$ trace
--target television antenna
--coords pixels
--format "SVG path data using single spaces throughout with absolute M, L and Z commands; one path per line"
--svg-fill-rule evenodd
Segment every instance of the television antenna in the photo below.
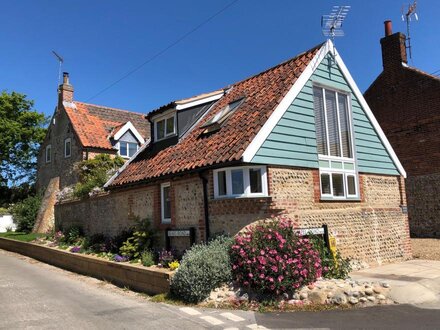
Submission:
M 344 32 L 342 29 L 342 25 L 351 7 L 352 6 L 347 6 L 333 6 L 330 15 L 323 15 L 321 18 L 321 26 L 323 35 L 330 38 L 333 42 L 335 37 L 340 37 L 344 36 Z
M 60 85 L 61 81 L 62 63 L 63 65 L 64 60 L 61 56 L 54 51 L 52 51 L 53 54 L 57 59 L 59 63 L 59 67 L 58 82 L 58 86 Z
M 402 6 L 402 21 L 406 21 L 407 29 L 407 43 L 406 47 L 409 51 L 410 58 L 412 59 L 411 43 L 410 30 L 410 22 L 412 21 L 412 17 L 414 17 L 417 22 L 418 20 L 418 16 L 416 11 L 417 7 L 417 2 L 418 1 L 414 0 L 414 3 L 408 5 L 408 9 L 406 13 L 404 13 L 404 6 Z

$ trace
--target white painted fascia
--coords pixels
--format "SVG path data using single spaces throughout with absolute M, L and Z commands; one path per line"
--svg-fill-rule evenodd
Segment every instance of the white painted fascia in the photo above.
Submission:
M 202 104 L 218 100 L 219 99 L 223 96 L 224 92 L 222 91 L 215 95 L 214 95 L 204 98 L 189 102 L 184 104 L 180 104 L 176 105 L 176 110 L 181 110 L 189 108 Z
M 320 49 L 307 66 L 303 72 L 290 89 L 286 95 L 278 105 L 272 114 L 268 119 L 243 153 L 242 158 L 243 162 L 250 162 L 279 121 L 310 78 L 321 62 L 333 46 L 329 39 Z
M 118 140 L 129 130 L 133 133 L 138 141 L 142 144 L 145 142 L 143 138 L 130 121 L 129 121 L 122 127 L 121 127 L 119 131 L 114 135 L 114 139 L 117 140 Z
M 103 187 L 106 188 L 118 177 L 120 173 L 122 173 L 129 164 L 136 158 L 138 154 L 144 150 L 149 144 L 151 140 L 149 139 L 147 139 L 144 143 L 131 158 L 126 161 L 114 174 L 104 185 Z
M 379 136 L 386 149 L 389 153 L 400 174 L 406 178 L 406 173 L 398 158 L 385 135 L 367 103 L 333 44 L 331 40 L 327 40 L 297 80 L 283 99 L 278 105 L 272 114 L 243 153 L 242 158 L 243 162 L 251 162 L 253 158 L 269 135 L 297 96 L 311 77 L 319 65 L 329 52 L 334 55 L 335 59 L 348 83 L 368 117 Z
M 383 131 L 362 94 L 346 66 L 338 52 L 335 47 L 331 45 L 335 55 L 335 60 L 352 90 L 362 107 L 373 126 L 397 168 L 400 174 L 405 178 L 407 177 L 406 172 Z

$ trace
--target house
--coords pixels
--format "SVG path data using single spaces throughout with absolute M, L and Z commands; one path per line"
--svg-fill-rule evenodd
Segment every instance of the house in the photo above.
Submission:
M 75 101 L 74 96 L 74 89 L 69 80 L 69 75 L 65 72 L 63 76 L 63 81 L 58 90 L 58 103 L 49 125 L 45 139 L 41 145 L 37 160 L 37 176 L 36 187 L 38 192 L 44 194 L 43 206 L 40 211 L 35 229 L 37 231 L 46 231 L 53 222 L 53 205 L 55 201 L 57 192 L 68 186 L 74 185 L 78 180 L 77 175 L 73 169 L 75 163 L 92 158 L 99 154 L 119 155 L 126 159 L 134 155 L 137 151 L 150 137 L 150 126 L 144 114 Z
M 440 78 L 408 65 L 405 34 L 399 33 L 392 33 L 391 21 L 385 21 L 385 37 L 381 39 L 383 70 L 367 90 L 364 95 L 373 112 L 402 163 L 407 171 L 406 188 L 408 204 L 408 213 L 411 235 L 419 237 L 440 237 Z
M 150 113 L 148 117 L 153 129 L 152 141 L 122 167 L 106 184 L 107 194 L 81 201 L 61 202 L 56 207 L 56 222 L 59 227 L 82 226 L 86 232 L 114 235 L 130 225 L 135 218 L 149 218 L 162 239 L 161 245 L 181 249 L 189 248 L 192 239 L 202 242 L 219 233 L 235 234 L 249 224 L 281 214 L 290 217 L 298 228 L 315 228 L 327 224 L 330 233 L 335 237 L 341 254 L 374 263 L 390 262 L 411 257 L 404 184 L 405 172 L 340 56 L 330 40 L 291 59 L 265 71 L 220 90 L 189 99 L 172 102 Z M 181 130 L 181 118 L 190 118 Z

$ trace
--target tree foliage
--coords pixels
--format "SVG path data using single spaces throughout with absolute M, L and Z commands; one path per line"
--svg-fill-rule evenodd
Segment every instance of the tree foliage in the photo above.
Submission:
M 76 170 L 78 173 L 79 179 L 79 183 L 75 186 L 74 193 L 75 196 L 80 198 L 88 196 L 91 191 L 95 188 L 102 188 L 103 186 L 108 180 L 124 163 L 123 158 L 119 156 L 113 157 L 107 154 L 98 154 L 95 158 L 82 161 L 76 164 Z
M 0 125 L 1 129 L 0 140 L 0 186 L 5 186 L 9 184 L 26 179 L 33 181 L 35 177 L 36 169 L 36 158 L 40 144 L 44 139 L 46 130 L 43 126 L 45 125 L 46 121 L 44 114 L 40 113 L 33 109 L 34 102 L 27 99 L 26 95 L 14 92 L 10 93 L 3 91 L 0 95 Z

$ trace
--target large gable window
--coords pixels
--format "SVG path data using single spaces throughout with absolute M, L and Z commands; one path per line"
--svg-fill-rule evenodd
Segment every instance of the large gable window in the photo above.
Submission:
M 326 199 L 356 199 L 359 197 L 358 188 L 358 182 L 354 157 L 352 136 L 351 113 L 349 105 L 349 94 L 318 86 L 314 86 L 313 91 L 317 146 L 319 160 L 320 176 L 321 198 Z
M 155 141 L 161 140 L 174 135 L 176 134 L 176 117 L 174 113 L 173 113 L 163 117 L 162 117 L 154 121 L 154 125 Z
M 262 166 L 255 166 L 251 167 L 237 167 L 220 169 L 214 171 L 214 198 L 235 197 L 252 197 L 267 196 L 267 186 L 266 167 Z

